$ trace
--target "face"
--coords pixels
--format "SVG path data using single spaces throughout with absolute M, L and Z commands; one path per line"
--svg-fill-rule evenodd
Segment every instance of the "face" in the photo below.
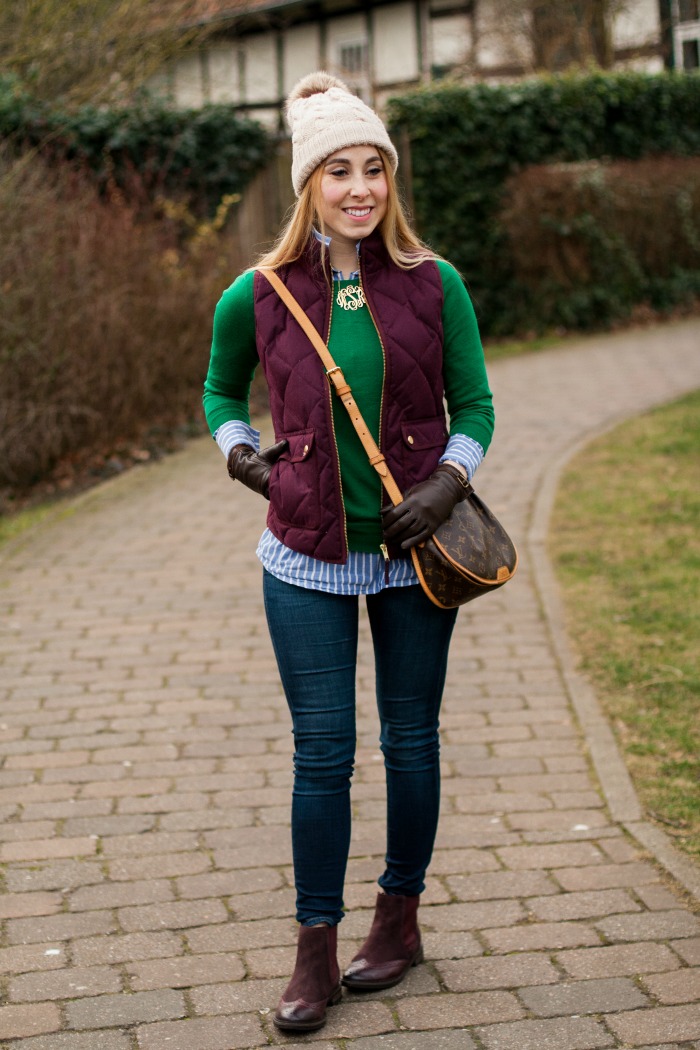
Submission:
M 344 148 L 331 155 L 323 164 L 320 186 L 320 197 L 317 207 L 326 232 L 338 247 L 354 247 L 358 240 L 367 236 L 376 228 L 386 214 L 388 190 L 383 158 L 375 146 L 354 146 Z

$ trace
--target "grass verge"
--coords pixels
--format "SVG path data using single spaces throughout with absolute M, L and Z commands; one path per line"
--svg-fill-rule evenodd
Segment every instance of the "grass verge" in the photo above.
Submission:
M 563 588 L 569 631 L 580 654 L 582 670 L 590 677 L 614 729 L 643 806 L 651 819 L 659 822 L 687 852 L 700 857 L 700 531 L 700 391 L 625 424 L 589 445 L 571 464 L 563 477 L 554 509 L 550 542 L 554 563 Z

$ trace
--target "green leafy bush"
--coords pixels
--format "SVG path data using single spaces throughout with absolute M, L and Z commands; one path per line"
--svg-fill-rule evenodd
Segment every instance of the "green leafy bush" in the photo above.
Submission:
M 239 118 L 227 105 L 209 105 L 197 110 L 179 110 L 145 96 L 129 107 L 109 109 L 87 106 L 68 112 L 35 101 L 14 80 L 0 79 L 0 137 L 12 140 L 20 149 L 37 147 L 50 163 L 69 161 L 92 173 L 101 189 L 118 186 L 132 202 L 159 196 L 186 198 L 201 214 L 213 212 L 224 195 L 240 193 L 271 156 L 272 137 L 258 122 Z
M 700 158 L 653 157 L 637 161 L 605 162 L 596 161 L 531 167 L 511 177 L 505 185 L 505 202 L 499 218 L 505 230 L 515 281 L 523 293 L 517 298 L 522 305 L 522 325 L 529 326 L 537 316 L 546 316 L 551 323 L 577 328 L 608 323 L 642 300 L 657 309 L 665 309 L 689 295 L 700 295 Z
M 397 140 L 409 140 L 411 160 L 411 191 L 417 224 L 424 238 L 461 270 L 473 296 L 484 332 L 504 335 L 527 327 L 543 330 L 560 323 L 593 326 L 628 313 L 633 303 L 645 295 L 644 283 L 632 284 L 624 295 L 602 283 L 569 293 L 566 309 L 547 312 L 543 300 L 536 315 L 527 306 L 530 293 L 515 270 L 510 241 L 502 218 L 508 177 L 531 166 L 603 158 L 635 160 L 653 155 L 691 156 L 700 154 L 700 76 L 671 74 L 602 73 L 544 78 L 501 86 L 453 84 L 419 90 L 390 100 L 390 118 Z M 667 297 L 673 301 L 684 289 L 684 277 L 651 273 L 646 288 L 656 287 L 657 302 Z

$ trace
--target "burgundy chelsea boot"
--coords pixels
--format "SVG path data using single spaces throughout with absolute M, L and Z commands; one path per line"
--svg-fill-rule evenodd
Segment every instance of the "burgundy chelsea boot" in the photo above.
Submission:
M 290 982 L 278 1004 L 273 1020 L 279 1030 L 306 1032 L 317 1030 L 325 1024 L 327 1007 L 338 1003 L 342 996 L 337 958 L 337 926 L 320 925 L 309 927 L 301 926 L 299 930 L 295 970 Z
M 370 991 L 385 989 L 398 984 L 411 968 L 423 960 L 423 950 L 417 920 L 418 896 L 410 897 L 380 893 L 377 898 L 374 920 L 367 939 L 343 975 L 342 983 L 351 990 Z

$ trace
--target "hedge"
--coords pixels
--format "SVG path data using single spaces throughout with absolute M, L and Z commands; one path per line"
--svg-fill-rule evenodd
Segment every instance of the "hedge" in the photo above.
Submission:
M 0 137 L 13 141 L 20 149 L 37 147 L 49 163 L 67 160 L 94 174 L 100 187 L 119 187 L 132 201 L 144 196 L 150 199 L 159 193 L 167 197 L 186 198 L 201 213 L 213 214 L 223 196 L 240 193 L 271 156 L 273 137 L 257 122 L 237 117 L 229 106 L 212 104 L 196 110 L 176 109 L 145 95 L 129 106 L 112 109 L 85 106 L 69 112 L 36 101 L 13 80 L 3 77 L 0 81 Z
M 543 330 L 554 326 L 571 310 L 550 309 L 551 294 L 543 301 L 516 277 L 503 215 L 506 204 L 506 181 L 529 166 L 596 159 L 631 160 L 660 155 L 689 156 L 700 154 L 700 75 L 688 74 L 599 73 L 543 78 L 502 86 L 452 84 L 421 89 L 391 100 L 389 114 L 394 136 L 410 144 L 411 186 L 416 223 L 423 237 L 461 270 L 473 296 L 484 332 L 497 336 L 525 329 Z M 593 327 L 629 313 L 637 302 L 655 298 L 670 302 L 693 293 L 694 282 L 677 273 L 661 276 L 652 273 L 611 294 L 604 283 L 575 289 L 583 308 L 574 309 L 577 327 Z

